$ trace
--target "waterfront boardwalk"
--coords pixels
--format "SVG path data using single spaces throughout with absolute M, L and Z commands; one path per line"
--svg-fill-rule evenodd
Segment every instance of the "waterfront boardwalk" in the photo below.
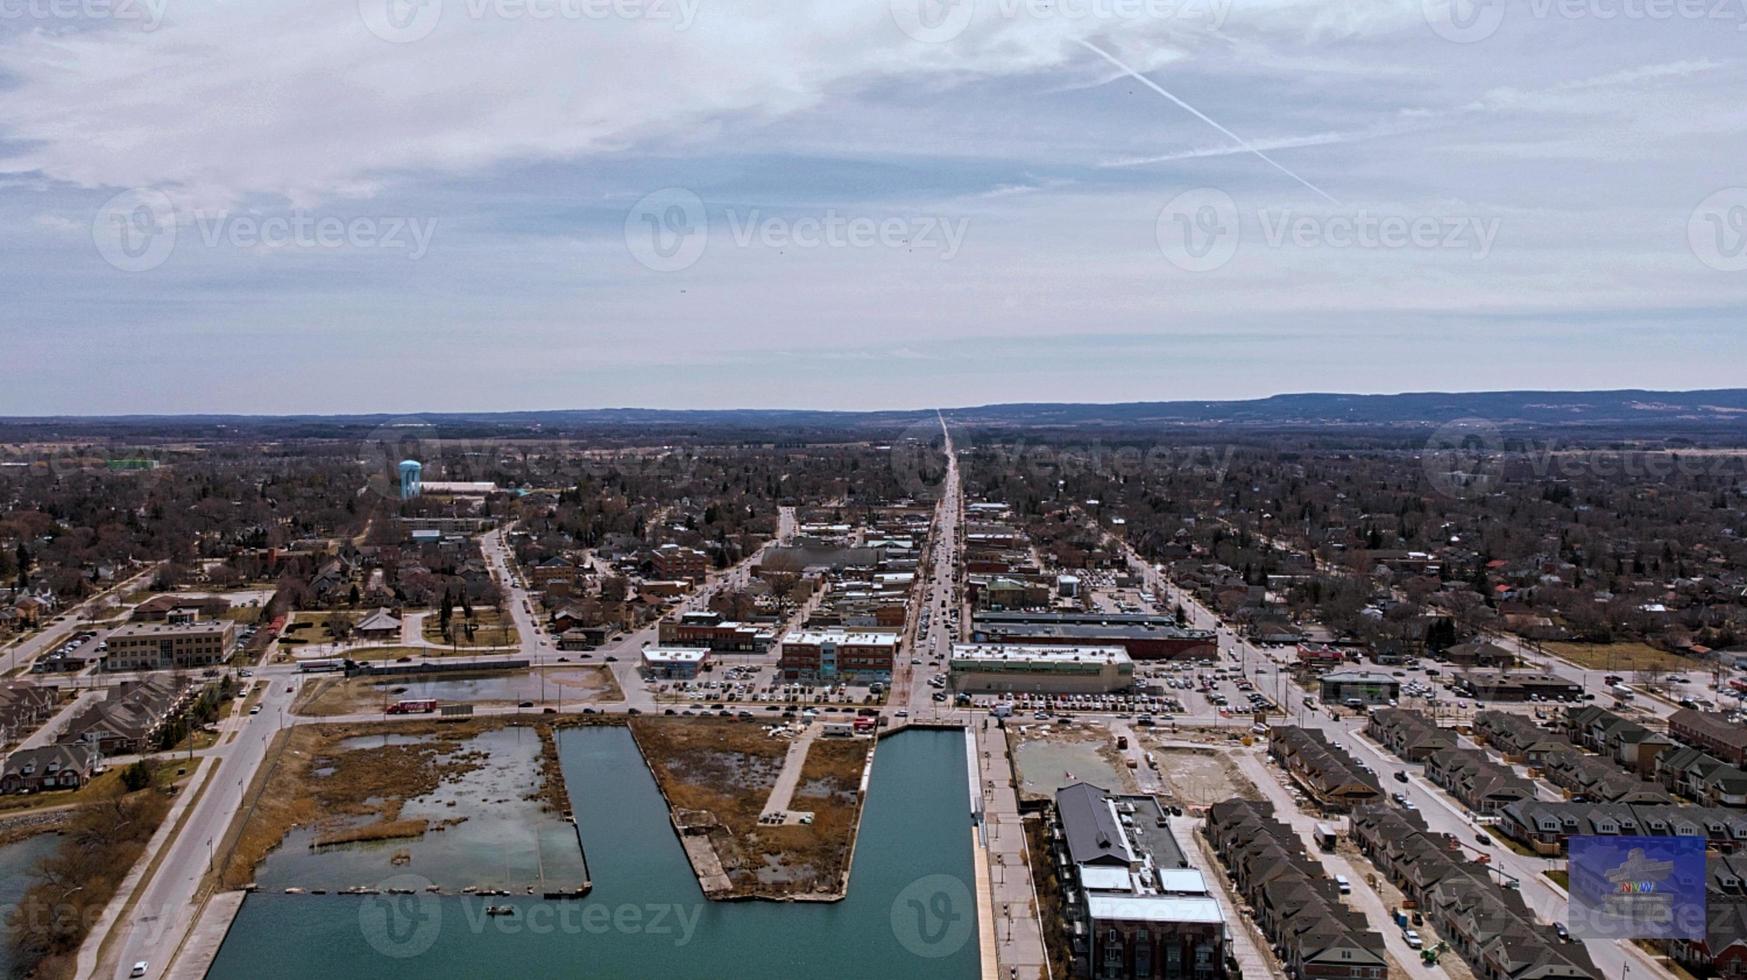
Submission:
M 166 973 L 167 980 L 202 980 L 208 972 L 246 896 L 243 890 L 219 892 L 209 899 Z
M 1032 879 L 1025 853 L 1027 845 L 1019 808 L 1013 761 L 1004 731 L 990 724 L 971 729 L 976 739 L 979 782 L 983 796 L 984 826 L 983 843 L 987 858 L 987 893 L 994 931 L 994 943 L 1000 977 L 1049 977 Z M 985 953 L 985 968 L 990 960 Z
M 792 740 L 788 747 L 783 767 L 773 786 L 762 811 L 763 815 L 782 814 L 784 823 L 797 823 L 803 814 L 791 810 L 790 806 L 811 745 L 821 730 L 821 723 L 815 722 L 807 725 L 801 734 Z

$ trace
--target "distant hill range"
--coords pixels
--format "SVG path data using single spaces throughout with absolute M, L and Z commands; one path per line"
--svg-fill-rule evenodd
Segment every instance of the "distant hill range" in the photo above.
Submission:
M 1603 431 L 1734 435 L 1747 439 L 1747 388 L 1677 392 L 1640 390 L 1584 391 L 1528 391 L 1367 395 L 1328 393 L 1286 394 L 1252 400 L 1139 402 L 1118 404 L 1019 403 L 943 409 L 954 425 L 997 428 L 1107 427 L 1125 429 L 1242 427 L 1256 429 L 1398 428 L 1435 426 L 1463 419 L 1485 419 L 1504 427 L 1575 427 Z M 621 408 L 514 412 L 258 416 L 238 415 L 0 417 L 0 439 L 19 440 L 57 436 L 140 435 L 196 437 L 344 437 L 381 428 L 425 424 L 446 432 L 533 436 L 585 431 L 702 433 L 744 429 L 761 433 L 888 432 L 932 424 L 935 410 L 851 412 L 768 409 L 678 410 Z

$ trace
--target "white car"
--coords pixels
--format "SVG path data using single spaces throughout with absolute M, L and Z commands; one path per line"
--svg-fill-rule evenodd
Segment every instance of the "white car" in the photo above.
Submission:
M 1403 936 L 1408 946 L 1412 949 L 1421 949 L 1423 944 L 1421 937 L 1416 930 L 1410 928 L 1403 931 Z
M 134 978 L 144 977 L 148 970 L 148 962 L 142 960 L 134 963 L 130 971 L 129 977 Z

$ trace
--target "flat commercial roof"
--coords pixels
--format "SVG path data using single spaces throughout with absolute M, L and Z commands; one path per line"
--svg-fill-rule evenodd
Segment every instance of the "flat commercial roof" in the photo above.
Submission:
M 1325 682 L 1346 683 L 1372 683 L 1399 684 L 1401 680 L 1388 673 L 1379 671 L 1361 670 L 1335 670 L 1322 675 L 1321 680 Z
M 1160 891 L 1187 896 L 1209 894 L 1205 879 L 1200 871 L 1192 868 L 1181 869 L 1161 869 L 1158 874 L 1160 881 Z
M 235 624 L 225 620 L 206 620 L 187 623 L 166 623 L 156 622 L 128 623 L 114 629 L 109 635 L 109 639 L 149 636 L 178 635 L 198 635 L 208 633 L 221 633 Z
M 825 629 L 823 630 L 802 630 L 791 632 L 785 636 L 783 642 L 816 645 L 828 643 L 839 645 L 874 646 L 896 646 L 900 637 L 894 633 L 886 633 Z
M 1089 916 L 1097 920 L 1138 921 L 1169 923 L 1222 923 L 1224 919 L 1217 901 L 1210 897 L 1185 896 L 1115 895 L 1099 893 L 1088 893 Z
M 682 664 L 689 663 L 700 663 L 709 656 L 710 650 L 703 648 L 671 647 L 648 647 L 643 649 L 643 658 L 645 662 Z
M 984 663 L 1055 665 L 1074 663 L 1132 663 L 1131 659 L 1122 646 L 1003 644 L 952 644 L 951 661 L 974 665 Z
M 1080 868 L 1081 885 L 1089 891 L 1110 892 L 1133 892 L 1135 887 L 1128 868 L 1118 867 L 1087 865 Z

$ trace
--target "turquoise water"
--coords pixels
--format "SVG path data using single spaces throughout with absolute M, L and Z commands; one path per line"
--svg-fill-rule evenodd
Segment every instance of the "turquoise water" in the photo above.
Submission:
M 564 903 L 525 898 L 482 899 L 470 896 L 384 895 L 379 897 L 255 895 L 246 900 L 208 976 L 218 978 L 302 978 L 314 976 L 682 978 L 738 976 L 865 978 L 971 978 L 978 975 L 966 763 L 962 733 L 913 730 L 884 740 L 878 750 L 847 898 L 839 903 L 706 902 L 671 828 L 663 802 L 627 730 L 592 727 L 560 733 L 560 754 L 595 887 L 587 900 Z M 516 915 L 495 917 L 484 914 L 488 904 L 514 907 Z M 417 889 L 420 879 L 406 878 L 388 884 Z
M 27 873 L 39 860 L 55 852 L 62 838 L 53 833 L 38 835 L 0 848 L 0 921 L 5 921 L 24 894 L 30 882 Z M 13 965 L 8 944 L 0 940 L 0 976 L 10 976 Z

